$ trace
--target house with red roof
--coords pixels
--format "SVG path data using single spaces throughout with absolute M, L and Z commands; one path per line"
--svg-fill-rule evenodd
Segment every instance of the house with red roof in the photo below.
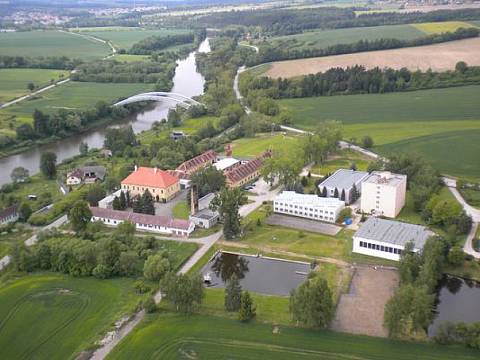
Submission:
M 122 190 L 129 191 L 131 198 L 138 195 L 141 196 L 147 189 L 151 193 L 156 202 L 167 202 L 176 196 L 180 190 L 179 179 L 168 172 L 160 169 L 147 167 L 136 167 L 134 171 L 126 178 L 121 183 Z
M 217 160 L 217 154 L 214 150 L 209 150 L 193 158 L 186 161 L 181 164 L 176 168 L 176 172 L 185 174 L 188 177 L 197 171 L 203 168 L 214 164 Z
M 270 150 L 265 152 L 261 155 L 255 159 L 245 162 L 238 166 L 232 168 L 232 169 L 225 172 L 226 181 L 227 187 L 233 188 L 245 185 L 252 182 L 260 177 L 260 170 L 264 163 L 265 159 L 271 157 L 272 154 Z

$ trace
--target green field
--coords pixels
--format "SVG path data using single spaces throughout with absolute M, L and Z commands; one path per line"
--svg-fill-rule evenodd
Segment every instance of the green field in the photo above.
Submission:
M 371 158 L 366 157 L 366 156 L 352 150 L 341 150 L 323 164 L 314 166 L 311 170 L 311 173 L 315 174 L 324 175 L 334 172 L 339 169 L 351 168 L 352 164 L 356 165 L 357 170 L 362 171 L 366 171 L 370 162 L 371 162 Z
M 112 324 L 123 316 L 132 312 L 140 299 L 133 289 L 133 280 L 120 279 L 110 280 L 99 280 L 91 278 L 76 278 L 49 273 L 30 275 L 2 285 L 0 291 L 0 359 L 72 359 L 83 350 L 89 347 L 107 331 L 111 329 Z
M 267 44 L 286 50 L 322 49 L 337 44 L 348 44 L 357 42 L 361 40 L 375 40 L 385 38 L 394 38 L 404 40 L 409 40 L 425 36 L 424 32 L 410 25 L 394 25 L 388 26 L 364 27 L 327 30 L 318 30 L 295 35 L 275 37 L 267 40 Z M 261 46 L 262 42 L 257 44 Z
M 282 135 L 274 134 L 273 136 L 269 134 L 256 135 L 254 138 L 240 138 L 232 142 L 233 154 L 234 156 L 245 157 L 249 158 L 257 156 L 268 149 L 288 151 L 297 147 L 298 147 L 298 136 Z
M 477 26 L 473 24 L 460 21 L 448 21 L 446 22 L 434 22 L 426 23 L 412 24 L 412 26 L 421 31 L 427 34 L 432 34 L 448 32 L 453 32 L 460 28 L 468 28 Z
M 148 37 L 155 36 L 163 36 L 181 34 L 188 33 L 188 30 L 176 29 L 144 30 L 146 29 L 133 28 L 122 28 L 119 27 L 115 28 L 111 28 L 104 31 L 91 31 L 85 32 L 86 35 L 90 35 L 105 40 L 111 41 L 114 46 L 118 48 L 128 49 L 134 44 Z
M 343 359 L 358 360 L 403 360 L 420 359 L 425 360 L 478 359 L 478 351 L 423 343 L 402 342 L 370 337 L 351 335 L 326 331 L 315 331 L 290 327 L 276 327 L 277 331 L 273 331 L 273 326 L 256 322 L 248 324 L 224 318 L 198 315 L 188 317 L 167 313 L 162 313 L 149 316 L 113 350 L 108 359 L 221 359 L 273 359 L 277 360 L 306 359 L 339 360 Z
M 173 211 L 173 216 L 174 218 L 183 219 L 188 219 L 190 214 L 190 209 L 186 202 L 187 201 L 179 201 L 174 207 L 172 213 Z
M 0 103 L 26 95 L 31 92 L 27 88 L 28 83 L 33 82 L 37 89 L 38 88 L 51 84 L 51 80 L 56 81 L 68 75 L 68 72 L 59 70 L 35 69 L 0 69 Z
M 293 118 L 293 126 L 308 130 L 314 130 L 319 121 L 335 119 L 344 123 L 344 138 L 348 140 L 352 138 L 359 140 L 366 135 L 372 136 L 376 145 L 374 150 L 386 153 L 402 150 L 407 151 L 420 152 L 440 170 L 453 175 L 472 177 L 480 177 L 480 168 L 477 155 L 479 151 L 478 135 L 480 131 L 480 108 L 477 103 L 480 96 L 480 86 L 466 86 L 460 87 L 385 94 L 377 94 L 289 99 L 278 101 L 281 107 L 289 110 Z
M 151 90 L 151 85 L 147 84 L 127 83 L 118 84 L 112 83 L 69 82 L 40 94 L 34 99 L 17 104 L 0 111 L 0 128 L 5 129 L 10 127 L 15 128 L 18 121 L 29 122 L 33 113 L 36 108 L 48 113 L 54 112 L 62 108 L 69 109 L 86 110 L 94 107 L 97 102 L 101 100 L 105 101 L 109 103 L 118 99 L 146 91 Z M 13 121 L 13 127 L 9 124 Z M 16 116 L 12 121 L 12 116 Z
M 51 56 L 66 56 L 72 58 L 77 58 L 86 60 L 104 57 L 110 53 L 110 49 L 107 45 L 94 40 L 73 34 L 70 34 L 58 31 L 49 30 L 47 31 L 36 31 L 22 32 L 0 33 L 0 55 L 21 56 L 35 57 L 42 56 L 46 57 Z

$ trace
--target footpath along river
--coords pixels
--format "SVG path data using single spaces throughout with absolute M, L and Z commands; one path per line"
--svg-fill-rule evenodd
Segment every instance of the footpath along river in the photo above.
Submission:
M 87 143 L 90 148 L 102 148 L 107 128 L 122 125 L 131 125 L 135 133 L 150 129 L 151 125 L 156 121 L 166 118 L 169 108 L 176 106 L 170 102 L 156 102 L 152 107 L 120 122 L 115 123 L 103 128 L 99 128 L 47 144 L 34 147 L 24 152 L 6 157 L 0 159 L 0 186 L 11 181 L 10 176 L 12 170 L 16 167 L 21 166 L 29 170 L 31 175 L 39 172 L 39 164 L 42 153 L 49 151 L 56 153 L 58 163 L 79 153 L 79 146 L 81 142 Z M 196 96 L 203 94 L 205 81 L 203 77 L 197 70 L 195 60 L 195 56 L 197 52 L 205 53 L 210 51 L 210 47 L 208 38 L 200 44 L 197 51 L 190 53 L 186 58 L 177 61 L 177 65 L 174 76 L 172 92 L 182 94 L 189 97 Z

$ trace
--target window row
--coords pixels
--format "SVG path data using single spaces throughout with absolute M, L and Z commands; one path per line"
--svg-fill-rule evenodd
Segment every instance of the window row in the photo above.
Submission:
M 286 213 L 298 216 L 302 216 L 307 217 L 314 218 L 327 221 L 335 221 L 334 217 L 328 216 L 326 213 L 325 216 L 317 214 L 304 212 L 295 210 L 288 209 L 276 208 L 275 211 L 277 212 Z
M 275 203 L 275 206 L 285 206 L 285 208 L 293 208 L 306 211 L 323 213 L 327 214 L 334 215 L 334 212 L 332 211 L 325 210 L 325 211 L 320 209 L 320 211 L 318 208 L 306 207 L 295 205 L 279 203 Z
M 402 250 L 400 249 L 395 248 L 381 245 L 369 243 L 368 242 L 360 241 L 360 247 L 368 248 L 369 249 L 381 251 L 385 252 L 392 253 L 400 255 L 402 254 Z

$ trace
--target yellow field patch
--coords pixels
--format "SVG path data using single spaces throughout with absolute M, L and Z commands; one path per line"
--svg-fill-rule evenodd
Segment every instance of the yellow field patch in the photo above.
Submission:
M 453 32 L 460 28 L 470 28 L 475 26 L 469 23 L 458 21 L 449 21 L 447 22 L 435 22 L 425 23 L 413 24 L 410 25 L 427 34 L 432 34 L 449 32 Z

